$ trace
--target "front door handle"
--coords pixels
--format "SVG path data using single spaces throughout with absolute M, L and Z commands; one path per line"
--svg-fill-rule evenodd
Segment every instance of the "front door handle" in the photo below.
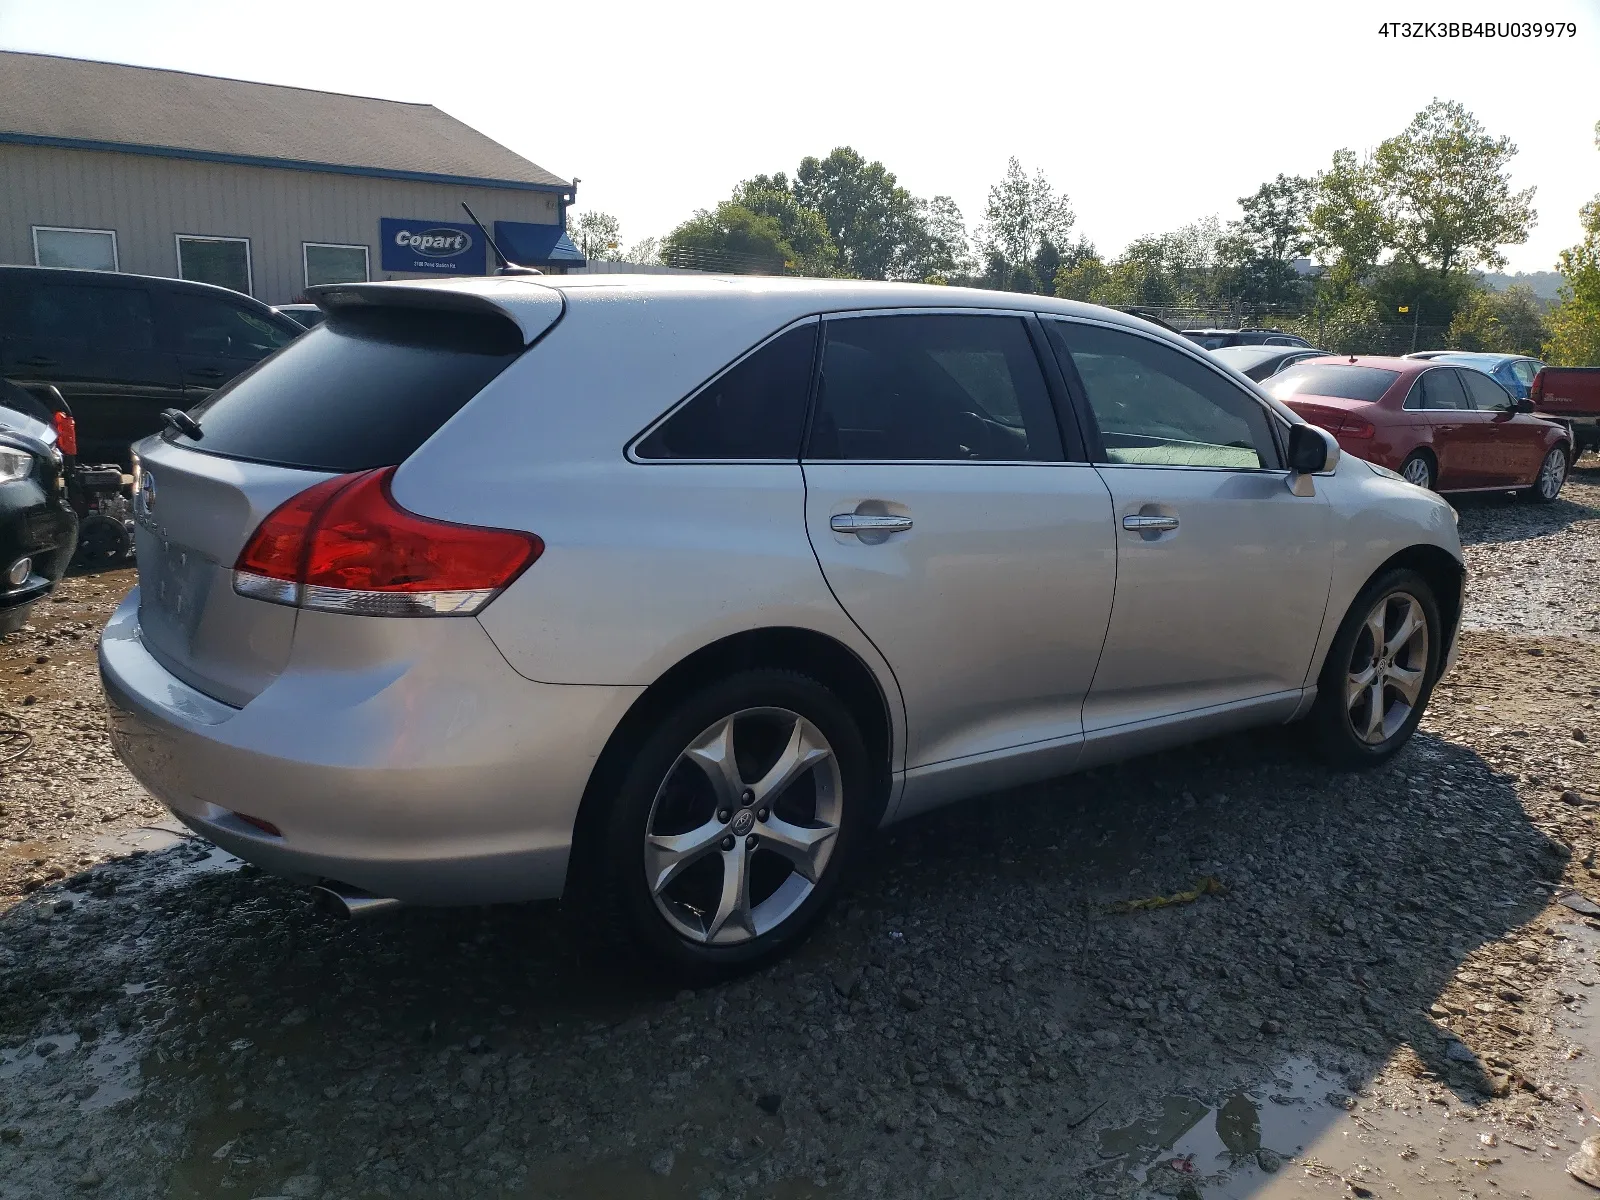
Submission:
M 1122 526 L 1126 530 L 1140 533 L 1170 531 L 1178 528 L 1180 523 L 1176 516 L 1145 514 L 1131 514 L 1122 517 Z
M 887 534 L 906 531 L 912 528 L 913 523 L 911 517 L 883 514 L 855 513 L 841 513 L 830 516 L 830 529 L 835 533 L 858 535 Z

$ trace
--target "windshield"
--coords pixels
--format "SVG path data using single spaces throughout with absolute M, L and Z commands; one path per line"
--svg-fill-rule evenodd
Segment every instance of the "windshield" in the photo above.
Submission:
M 1272 378 L 1266 386 L 1269 393 L 1282 401 L 1303 394 L 1370 402 L 1378 401 L 1399 376 L 1399 372 L 1375 367 L 1343 364 L 1298 365 Z

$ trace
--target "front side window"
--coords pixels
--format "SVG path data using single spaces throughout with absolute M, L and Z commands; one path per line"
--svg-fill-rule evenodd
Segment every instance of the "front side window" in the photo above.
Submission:
M 812 459 L 874 461 L 1061 461 L 1061 442 L 1043 374 L 1023 320 L 1010 315 L 916 314 L 837 319 L 826 322 L 821 374 L 807 454 Z
M 1494 411 L 1506 408 L 1511 402 L 1511 396 L 1501 385 L 1488 375 L 1478 371 L 1469 369 L 1459 373 L 1465 386 L 1473 408 L 1484 411 Z
M 1258 469 L 1276 467 L 1278 457 L 1268 417 L 1260 402 L 1190 356 L 1149 338 L 1109 328 L 1059 321 L 1045 323 L 1059 354 L 1075 366 L 1101 434 L 1107 461 L 1116 464 Z
M 155 327 L 150 294 L 139 287 L 110 287 L 64 283 L 36 283 L 22 290 L 18 325 L 23 337 L 45 341 L 86 343 L 89 347 L 124 350 L 147 350 L 155 348 Z
M 115 231 L 35 226 L 33 232 L 35 265 L 43 267 L 72 268 L 115 272 L 119 269 Z
M 248 239 L 178 235 L 177 240 L 179 278 L 211 284 L 248 295 L 252 293 L 249 243 Z
M 737 460 L 798 460 L 818 325 L 813 322 L 774 337 L 710 383 L 639 443 L 636 454 L 645 459 Z
M 336 284 L 369 281 L 368 247 L 364 245 L 351 245 L 303 243 L 305 284 L 309 287 L 324 284 Z
M 249 361 L 257 361 L 292 340 L 295 335 L 280 328 L 260 316 L 218 297 L 175 291 L 171 297 L 172 311 L 177 350 L 182 353 L 218 356 Z

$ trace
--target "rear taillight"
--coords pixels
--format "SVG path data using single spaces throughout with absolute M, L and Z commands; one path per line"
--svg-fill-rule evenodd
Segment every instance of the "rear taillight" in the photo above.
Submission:
M 1346 417 L 1338 436 L 1342 438 L 1363 439 L 1370 439 L 1375 437 L 1376 429 L 1374 424 L 1354 418 Z
M 1544 396 L 1545 372 L 1541 370 L 1536 373 L 1530 388 L 1529 398 L 1536 407 L 1543 402 Z
M 389 467 L 325 480 L 286 501 L 262 522 L 241 552 L 234 569 L 234 589 L 239 595 L 302 608 L 376 616 L 469 615 L 478 611 L 543 553 L 543 541 L 530 533 L 443 522 L 408 512 L 396 503 L 389 487 L 395 468 Z
M 56 434 L 57 446 L 64 455 L 76 455 L 78 451 L 75 420 L 71 415 L 57 410 L 52 417 L 52 424 Z

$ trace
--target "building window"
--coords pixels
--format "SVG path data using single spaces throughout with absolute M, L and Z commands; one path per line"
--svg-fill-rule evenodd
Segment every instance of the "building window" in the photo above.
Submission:
M 304 274 L 306 286 L 359 282 L 370 280 L 368 246 L 318 243 L 303 243 Z
M 176 237 L 179 278 L 221 286 L 248 295 L 252 294 L 252 288 L 249 239 L 241 238 L 180 235 Z
M 32 226 L 35 266 L 73 268 L 107 271 L 118 271 L 118 263 L 115 231 L 103 230 Z

